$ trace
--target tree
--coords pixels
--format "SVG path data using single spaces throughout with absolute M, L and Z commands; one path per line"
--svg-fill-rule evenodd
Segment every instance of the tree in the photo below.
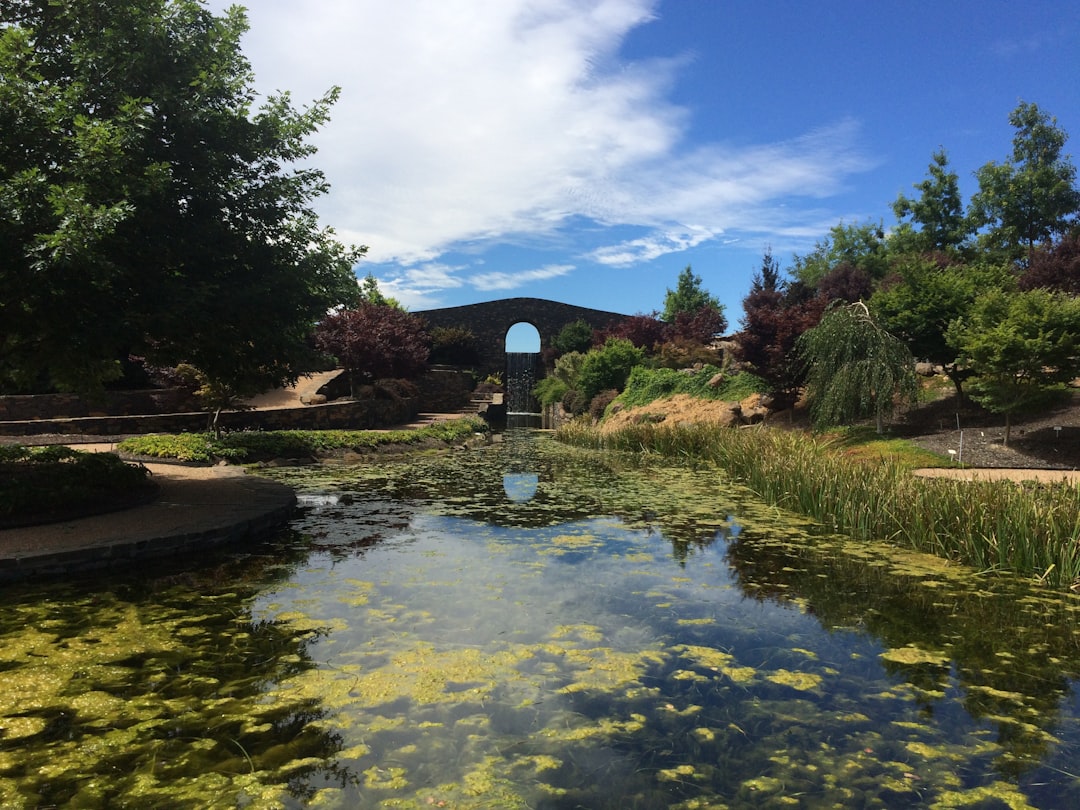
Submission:
M 841 425 L 853 419 L 874 416 L 878 434 L 883 432 L 883 420 L 894 412 L 896 397 L 913 403 L 917 392 L 913 359 L 905 344 L 886 331 L 874 320 L 865 304 L 857 302 L 827 310 L 818 325 L 804 333 L 798 341 L 798 352 L 807 366 L 807 388 L 810 399 L 810 414 L 816 428 Z
M 91 391 L 115 375 L 118 361 L 134 353 L 161 367 L 190 362 L 212 381 L 224 382 L 240 392 L 252 392 L 289 379 L 310 368 L 307 338 L 313 325 L 332 305 L 356 299 L 356 282 L 351 268 L 364 250 L 346 248 L 318 224 L 309 203 L 328 188 L 318 169 L 288 167 L 314 154 L 306 138 L 325 123 L 338 91 L 332 90 L 304 111 L 294 110 L 287 94 L 269 97 L 253 115 L 252 73 L 238 46 L 248 23 L 237 6 L 217 18 L 196 0 L 120 0 L 116 2 L 7 0 L 0 9 L 0 312 L 0 387 L 33 388 L 44 373 L 55 387 Z
M 1075 295 L 1080 295 L 1080 233 L 1065 236 L 1053 245 L 1042 247 L 1035 252 L 1029 265 L 1019 279 L 1019 289 L 1026 290 L 1041 288 L 1065 292 Z
M 991 290 L 978 297 L 968 314 L 951 324 L 945 336 L 959 354 L 959 362 L 969 366 L 975 376 L 969 387 L 971 397 L 992 412 L 1005 414 L 1004 445 L 1009 442 L 1012 415 L 1039 406 L 1054 398 L 1080 370 L 1080 299 L 1042 289 L 1016 293 Z
M 430 340 L 419 317 L 391 306 L 363 302 L 354 309 L 337 311 L 327 316 L 316 326 L 315 341 L 318 348 L 335 356 L 349 375 L 351 391 L 355 395 L 357 381 L 370 382 L 385 378 L 414 378 L 426 368 L 429 352 Z
M 913 187 L 922 192 L 916 200 L 901 194 L 891 206 L 900 224 L 890 237 L 890 248 L 899 253 L 957 252 L 969 237 L 971 228 L 965 213 L 959 188 L 958 176 L 949 169 L 947 154 L 943 148 L 932 154 L 927 178 Z
M 1056 119 L 1043 112 L 1033 103 L 1021 102 L 1008 118 L 1015 130 L 1011 160 L 1001 164 L 991 161 L 976 171 L 980 191 L 973 196 L 969 214 L 972 225 L 977 228 L 987 227 L 982 240 L 989 249 L 1001 251 L 1004 257 L 1011 260 L 1024 260 L 1030 264 L 1037 246 L 1069 231 L 1080 211 L 1080 192 L 1075 185 L 1076 169 L 1063 151 L 1068 135 L 1057 124 Z
M 831 228 L 828 236 L 816 244 L 814 250 L 805 256 L 795 256 L 792 271 L 794 278 L 810 288 L 817 289 L 823 278 L 839 265 L 846 264 L 863 271 L 870 279 L 878 280 L 884 277 L 888 269 L 888 250 L 883 229 L 880 223 L 867 222 L 860 225 L 846 225 L 842 223 Z
M 377 278 L 370 271 L 360 282 L 360 287 L 359 300 L 373 304 L 389 306 L 400 309 L 403 309 L 399 301 L 383 294 L 379 287 Z
M 663 311 L 661 318 L 665 323 L 674 324 L 679 313 L 696 313 L 704 307 L 715 311 L 723 325 L 719 331 L 726 327 L 726 320 L 723 316 L 723 307 L 718 300 L 703 289 L 701 277 L 694 274 L 689 264 L 679 275 L 675 290 L 667 289 Z
M 579 319 L 573 322 L 566 324 L 552 340 L 552 347 L 561 355 L 573 352 L 587 352 L 592 345 L 593 341 L 593 329 L 584 319 Z
M 742 329 L 734 336 L 739 359 L 753 367 L 755 374 L 765 380 L 776 395 L 782 399 L 794 400 L 796 392 L 803 382 L 805 374 L 804 366 L 793 356 L 797 340 L 806 330 L 817 324 L 826 305 L 826 300 L 820 296 L 807 295 L 805 286 L 797 283 L 781 283 L 780 270 L 769 249 L 765 251 L 761 271 L 754 275 L 750 291 L 743 301 Z
M 954 385 L 958 403 L 963 399 L 963 382 L 970 374 L 970 369 L 957 362 L 957 350 L 946 340 L 946 333 L 951 323 L 965 316 L 980 294 L 991 289 L 1013 290 L 1015 286 L 1015 278 L 1007 265 L 949 263 L 944 254 L 907 255 L 897 261 L 895 274 L 887 280 L 870 299 L 869 305 L 872 312 L 886 330 L 905 342 L 914 358 L 942 366 Z
M 673 325 L 658 318 L 656 311 L 652 315 L 638 314 L 622 319 L 598 333 L 594 342 L 600 342 L 601 345 L 610 338 L 616 338 L 630 341 L 633 345 L 651 354 L 655 352 L 659 346 L 671 339 Z

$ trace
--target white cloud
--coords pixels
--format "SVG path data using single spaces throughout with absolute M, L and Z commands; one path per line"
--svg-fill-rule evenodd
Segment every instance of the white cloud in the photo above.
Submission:
M 468 280 L 471 285 L 481 291 L 504 290 L 511 290 L 532 282 L 547 280 L 566 275 L 575 269 L 573 265 L 552 265 L 537 269 L 512 273 L 504 272 L 494 272 L 472 275 Z
M 865 167 L 854 154 L 855 125 L 849 122 L 782 143 L 740 147 L 712 144 L 689 146 L 684 140 L 689 112 L 667 101 L 667 92 L 681 65 L 677 58 L 632 64 L 618 61 L 618 49 L 629 31 L 650 21 L 658 0 L 266 0 L 250 6 L 251 31 L 243 42 L 261 89 L 290 89 L 297 104 L 315 98 L 337 83 L 343 94 L 326 128 L 313 139 L 321 150 L 314 160 L 332 182 L 331 194 L 317 203 L 322 217 L 344 240 L 369 245 L 369 261 L 415 268 L 383 285 L 388 294 L 430 299 L 436 290 L 468 283 L 483 289 L 510 289 L 529 274 L 481 274 L 465 279 L 438 261 L 447 250 L 515 238 L 553 235 L 572 218 L 586 218 L 606 226 L 631 225 L 652 231 L 649 237 L 596 250 L 592 259 L 610 265 L 631 264 L 690 247 L 723 233 L 796 227 L 799 217 L 781 205 L 795 197 L 821 197 L 835 192 L 847 175 Z

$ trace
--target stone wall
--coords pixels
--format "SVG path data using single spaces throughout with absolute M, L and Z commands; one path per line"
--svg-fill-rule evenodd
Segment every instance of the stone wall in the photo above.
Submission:
M 597 330 L 624 320 L 629 316 L 623 314 L 587 308 L 537 298 L 511 298 L 477 304 L 414 312 L 418 316 L 424 318 L 431 327 L 462 327 L 471 330 L 476 337 L 478 354 L 478 369 L 481 377 L 494 373 L 503 374 L 506 369 L 506 355 L 505 340 L 508 330 L 517 323 L 529 323 L 539 331 L 542 346 L 548 345 L 563 327 L 578 320 L 583 320 Z
M 261 430 L 374 429 L 403 424 L 413 420 L 419 412 L 419 398 L 387 399 L 356 401 L 342 401 L 292 408 L 252 411 L 228 411 L 220 414 L 219 425 L 228 430 Z M 19 436 L 50 434 L 102 436 L 155 433 L 200 432 L 207 430 L 209 418 L 205 412 L 184 412 L 186 413 L 46 419 L 23 421 L 0 421 L 0 435 Z
M 77 418 L 81 417 L 176 413 L 191 410 L 190 392 L 176 388 L 130 391 L 106 391 L 96 398 L 87 399 L 75 394 L 12 395 L 0 397 L 0 421 L 16 421 L 38 419 Z
M 414 381 L 420 391 L 421 410 L 426 412 L 445 413 L 457 413 L 468 405 L 474 388 L 474 377 L 472 373 L 454 368 L 432 367 L 425 375 Z

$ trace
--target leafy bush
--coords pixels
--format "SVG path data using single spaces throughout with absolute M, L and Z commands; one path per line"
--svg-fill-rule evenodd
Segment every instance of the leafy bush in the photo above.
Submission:
M 207 434 L 148 435 L 126 439 L 117 446 L 120 451 L 132 455 L 174 459 L 206 463 L 219 459 L 250 462 L 280 458 L 307 458 L 339 450 L 359 450 L 394 444 L 415 444 L 430 440 L 452 443 L 468 437 L 477 432 L 487 432 L 488 425 L 477 416 L 440 422 L 418 429 L 375 431 L 330 430 L 320 431 L 243 431 L 225 434 L 218 440 Z
M 153 488 L 145 468 L 123 462 L 114 454 L 80 452 L 64 446 L 32 447 L 9 446 L 0 448 L 0 525 L 16 525 L 65 516 L 82 510 L 99 511 L 102 506 L 118 502 L 124 504 Z
M 579 319 L 564 326 L 552 341 L 552 346 L 560 355 L 572 352 L 587 352 L 593 344 L 593 329 L 585 320 Z
M 608 407 L 618 396 L 619 392 L 613 389 L 609 389 L 598 394 L 593 398 L 589 405 L 589 412 L 590 416 L 593 420 L 598 421 L 603 418 Z
M 561 401 L 569 389 L 568 383 L 554 376 L 541 379 L 534 388 L 533 393 L 542 406 L 550 406 Z
M 603 347 L 588 352 L 585 356 L 578 374 L 577 386 L 587 402 L 602 391 L 612 388 L 622 390 L 632 369 L 641 364 L 644 358 L 644 350 L 634 346 L 629 340 L 609 338 Z

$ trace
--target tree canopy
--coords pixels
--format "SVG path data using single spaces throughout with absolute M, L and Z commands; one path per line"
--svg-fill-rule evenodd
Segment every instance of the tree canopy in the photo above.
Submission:
M 940 149 L 932 154 L 927 178 L 914 186 L 922 193 L 916 198 L 909 198 L 901 193 L 891 207 L 900 224 L 891 238 L 893 249 L 918 253 L 956 251 L 964 244 L 970 234 L 971 226 L 965 212 L 960 192 L 958 175 L 949 168 L 948 157 L 944 149 Z
M 301 111 L 294 108 L 287 93 L 267 98 L 256 111 L 252 72 L 239 47 L 248 22 L 238 6 L 216 17 L 196 0 L 66 0 L 7 0 L 0 9 L 0 323 L 0 390 L 24 390 L 48 385 L 75 390 L 93 390 L 115 375 L 120 360 L 135 354 L 163 367 L 189 362 L 212 379 L 224 380 L 241 390 L 258 390 L 308 371 L 310 329 L 330 306 L 356 299 L 357 285 L 351 269 L 364 250 L 344 247 L 318 223 L 310 202 L 328 189 L 324 176 L 314 167 L 289 168 L 315 152 L 305 140 L 327 121 L 336 88 Z
M 667 289 L 661 318 L 664 322 L 672 324 L 676 323 L 679 313 L 697 315 L 704 307 L 713 311 L 716 316 L 715 323 L 719 324 L 717 332 L 727 327 L 723 312 L 724 308 L 717 298 L 709 294 L 702 286 L 702 279 L 692 271 L 692 267 L 688 265 L 679 275 L 675 289 Z
M 1037 245 L 1064 234 L 1077 223 L 1077 215 L 1080 210 L 1080 191 L 1076 187 L 1076 168 L 1063 152 L 1068 135 L 1057 124 L 1056 119 L 1040 110 L 1036 104 L 1021 102 L 1008 118 L 1015 131 L 1011 159 L 1001 163 L 990 161 L 976 172 L 979 190 L 972 199 L 970 216 L 975 227 L 986 227 L 984 241 L 989 249 L 1001 250 L 1008 259 L 1025 259 L 1029 264 Z
M 319 349 L 335 356 L 348 373 L 352 389 L 359 382 L 371 382 L 386 378 L 412 378 L 427 368 L 431 340 L 420 317 L 390 305 L 363 301 L 356 308 L 337 311 L 326 316 L 315 329 L 315 342 Z
M 969 386 L 972 398 L 991 411 L 1006 416 L 1005 445 L 1009 439 L 1012 415 L 1046 403 L 1080 372 L 1080 299 L 1041 288 L 1010 294 L 999 290 L 991 290 L 978 297 L 968 313 L 951 324 L 945 336 L 959 354 L 959 361 L 969 367 L 975 376 Z

